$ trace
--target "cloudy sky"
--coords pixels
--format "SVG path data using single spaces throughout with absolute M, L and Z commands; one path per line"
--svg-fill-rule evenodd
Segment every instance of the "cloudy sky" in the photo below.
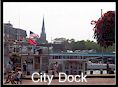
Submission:
M 104 13 L 110 10 L 114 11 L 115 9 L 116 11 L 116 3 L 114 2 L 93 2 L 95 3 L 87 2 L 4 2 L 3 5 L 3 21 L 4 23 L 8 23 L 9 20 L 11 24 L 13 24 L 14 27 L 23 29 L 27 31 L 27 35 L 29 36 L 29 31 L 32 31 L 40 36 L 42 24 L 43 18 L 44 15 L 45 27 L 46 31 L 47 39 L 50 43 L 52 37 L 53 40 L 55 38 L 64 37 L 68 39 L 74 38 L 76 41 L 79 40 L 92 40 L 96 41 L 93 37 L 94 33 L 93 28 L 95 26 L 90 24 L 92 20 L 97 20 L 101 15 L 101 10 L 102 8 L 102 13 Z

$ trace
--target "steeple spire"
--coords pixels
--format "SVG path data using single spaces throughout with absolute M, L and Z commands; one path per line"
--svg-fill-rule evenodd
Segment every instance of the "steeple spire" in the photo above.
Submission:
M 44 19 L 44 15 L 43 18 L 42 29 L 41 33 L 40 38 L 44 44 L 46 41 L 46 37 L 45 28 Z
M 45 28 L 44 19 L 44 15 L 43 17 L 43 21 L 42 28 L 42 32 L 45 33 Z

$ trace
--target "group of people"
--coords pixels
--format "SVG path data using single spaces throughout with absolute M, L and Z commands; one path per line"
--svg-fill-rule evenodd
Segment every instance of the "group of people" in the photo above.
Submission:
M 21 85 L 22 81 L 22 72 L 20 67 L 12 67 L 10 60 L 9 63 L 8 63 L 6 68 L 7 72 L 6 70 L 7 77 L 5 83 L 5 84 L 11 82 L 11 84 L 19 84 L 20 83 Z

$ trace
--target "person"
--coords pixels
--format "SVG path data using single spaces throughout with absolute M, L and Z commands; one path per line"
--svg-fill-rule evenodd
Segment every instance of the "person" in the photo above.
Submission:
M 9 74 L 8 75 L 6 79 L 5 84 L 10 82 L 11 81 L 11 77 L 12 73 L 11 71 L 7 73 Z
M 59 73 L 58 70 L 58 64 L 57 61 L 54 65 L 53 70 L 54 68 L 54 73 L 55 75 Z
M 57 62 L 56 63 L 56 72 L 59 73 L 59 72 L 58 69 L 59 71 L 59 66 Z
M 21 84 L 22 80 L 22 73 L 20 68 L 18 68 L 16 74 L 15 82 L 16 81 L 17 81 L 17 85 L 19 81 Z
M 26 59 L 23 64 L 23 71 L 26 76 L 27 70 L 27 66 Z
M 16 76 L 16 72 L 14 71 L 12 71 L 11 79 L 10 80 L 12 84 L 16 84 L 15 81 Z

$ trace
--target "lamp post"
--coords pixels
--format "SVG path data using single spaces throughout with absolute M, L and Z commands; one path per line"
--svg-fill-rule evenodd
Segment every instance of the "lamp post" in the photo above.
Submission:
M 102 64 L 103 62 L 103 46 L 102 48 Z M 101 18 L 102 16 L 102 8 L 101 10 Z

